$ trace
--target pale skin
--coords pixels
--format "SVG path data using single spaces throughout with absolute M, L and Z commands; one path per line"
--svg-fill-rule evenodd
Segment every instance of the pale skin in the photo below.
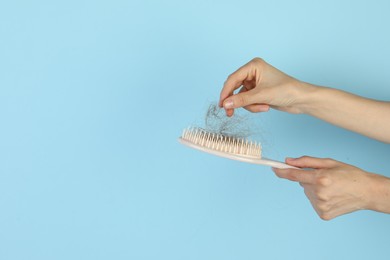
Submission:
M 242 107 L 252 112 L 266 112 L 271 108 L 295 114 L 304 113 L 318 118 L 330 123 L 386 143 L 390 143 L 390 102 L 380 101 L 365 98 L 336 89 L 318 86 L 300 81 L 286 74 L 259 58 L 255 58 L 230 75 L 224 85 L 220 95 L 219 105 L 225 109 L 227 116 L 232 116 L 235 109 Z M 324 220 L 329 220 L 341 215 L 364 209 L 377 211 L 390 214 L 390 178 L 377 174 L 368 172 L 353 166 L 335 160 L 305 156 L 298 158 L 286 158 L 286 163 L 307 170 L 291 169 L 272 169 L 278 177 L 300 183 L 317 214 Z

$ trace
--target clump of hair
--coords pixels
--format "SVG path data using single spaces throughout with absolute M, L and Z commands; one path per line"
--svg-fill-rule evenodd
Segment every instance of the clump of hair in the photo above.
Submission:
M 206 113 L 205 118 L 205 130 L 212 133 L 220 134 L 226 136 L 237 138 L 246 138 L 252 135 L 251 129 L 248 117 L 242 115 L 236 111 L 233 117 L 227 117 L 224 109 L 219 107 L 216 103 L 211 103 Z

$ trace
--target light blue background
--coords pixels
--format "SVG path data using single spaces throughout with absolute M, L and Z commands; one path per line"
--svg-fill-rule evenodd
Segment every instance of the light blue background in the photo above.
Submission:
M 269 168 L 236 162 L 204 154 L 181 146 L 176 140 L 186 126 L 202 120 L 207 104 L 218 99 L 220 89 L 227 75 L 254 57 L 259 56 L 294 77 L 317 84 L 331 86 L 373 98 L 390 100 L 390 35 L 389 1 L 145 1 L 1 1 L 0 10 L 0 259 L 296 259 L 389 259 L 390 216 L 383 214 L 364 211 L 346 215 L 328 222 L 320 220 L 297 184 L 276 178 Z M 390 146 L 335 127 L 303 115 L 291 115 L 274 111 L 256 116 L 266 156 L 283 161 L 285 156 L 309 155 L 334 158 L 373 172 L 390 175 L 389 157 Z

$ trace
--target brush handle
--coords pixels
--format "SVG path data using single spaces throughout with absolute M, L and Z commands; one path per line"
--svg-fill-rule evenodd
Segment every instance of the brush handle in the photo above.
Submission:
M 255 164 L 257 164 L 269 166 L 274 168 L 285 169 L 291 168 L 294 169 L 299 169 L 299 168 L 292 166 L 282 162 L 273 160 L 266 158 L 263 158 L 259 159 L 255 159 L 247 162 Z
M 205 147 L 199 145 L 191 142 L 182 138 L 179 138 L 178 141 L 183 144 L 189 147 L 208 153 L 222 157 L 234 160 L 255 164 L 264 165 L 276 168 L 282 169 L 291 168 L 296 169 L 300 169 L 298 168 L 293 166 L 277 161 L 265 158 L 259 158 L 244 156 L 237 154 L 229 153 L 218 151 Z

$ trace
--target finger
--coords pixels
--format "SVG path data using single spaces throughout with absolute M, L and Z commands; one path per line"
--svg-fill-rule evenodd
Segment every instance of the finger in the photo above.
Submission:
M 224 100 L 228 97 L 232 95 L 234 91 L 235 90 L 241 86 L 245 80 L 250 80 L 251 64 L 250 62 L 249 62 L 230 75 L 225 82 L 222 91 L 221 89 L 219 105 L 221 108 Z
M 303 156 L 299 158 L 286 158 L 286 163 L 293 166 L 301 168 L 310 168 L 317 169 L 326 168 L 330 168 L 334 167 L 337 163 L 337 161 L 331 159 L 325 158 L 318 158 L 307 156 Z
M 265 112 L 269 111 L 270 107 L 269 105 L 265 104 L 251 104 L 253 105 L 244 106 L 244 110 L 245 109 L 249 111 L 254 113 L 261 112 Z
M 254 113 L 261 112 L 265 112 L 269 111 L 270 107 L 269 105 L 265 104 L 252 104 L 250 105 L 244 106 L 243 108 L 249 111 Z M 238 93 L 241 93 L 246 92 L 250 89 L 250 85 L 249 88 L 244 84 L 243 88 L 242 86 Z M 248 85 L 251 83 L 247 83 Z
M 256 102 L 255 98 L 255 94 L 254 90 L 250 90 L 248 91 L 242 92 L 231 96 L 223 101 L 223 107 L 226 109 L 233 109 L 250 105 L 255 103 Z
M 270 106 L 266 104 L 252 104 L 254 105 L 250 105 L 243 107 L 243 108 L 253 113 L 266 112 L 268 112 L 270 108 Z M 234 112 L 234 109 L 226 109 L 226 115 L 229 117 L 233 116 Z
M 312 171 L 307 171 L 295 169 L 283 169 L 273 168 L 273 170 L 278 177 L 281 178 L 287 179 L 291 181 L 309 184 L 311 184 L 315 182 L 315 176 Z
M 245 85 L 245 81 L 243 84 L 244 84 L 240 89 L 238 92 L 238 93 L 242 93 L 247 91 L 251 88 L 247 88 Z
M 234 113 L 234 109 L 226 109 L 225 111 L 227 116 L 230 117 L 232 117 Z

